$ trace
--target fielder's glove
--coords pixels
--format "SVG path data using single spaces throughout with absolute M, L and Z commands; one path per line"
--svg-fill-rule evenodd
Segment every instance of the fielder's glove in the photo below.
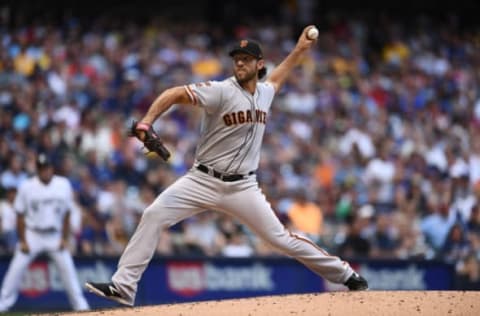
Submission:
M 129 136 L 134 137 L 140 140 L 149 151 L 150 152 L 154 152 L 160 156 L 163 160 L 167 161 L 170 157 L 170 153 L 166 147 L 163 144 L 159 137 L 153 129 L 151 125 L 146 123 L 138 122 L 134 120 L 130 129 Z M 141 136 L 143 131 L 144 136 L 142 140 Z

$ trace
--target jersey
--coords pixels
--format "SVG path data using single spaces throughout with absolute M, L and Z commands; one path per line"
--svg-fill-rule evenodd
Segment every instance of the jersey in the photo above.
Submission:
M 268 115 L 275 92 L 273 85 L 267 82 L 258 82 L 253 95 L 241 87 L 233 76 L 223 81 L 212 81 L 201 83 L 191 84 L 184 86 L 193 104 L 205 109 L 201 125 L 201 132 L 196 150 L 195 159 L 197 163 L 207 165 L 220 172 L 231 174 L 247 174 L 257 169 L 260 158 L 260 151 Z
M 73 191 L 69 180 L 65 177 L 54 175 L 48 184 L 43 183 L 37 176 L 31 178 L 23 182 L 19 188 L 14 204 L 14 208 L 18 214 L 24 214 L 26 227 L 32 229 L 43 229 L 41 230 L 52 229 L 61 231 L 65 214 L 73 208 Z

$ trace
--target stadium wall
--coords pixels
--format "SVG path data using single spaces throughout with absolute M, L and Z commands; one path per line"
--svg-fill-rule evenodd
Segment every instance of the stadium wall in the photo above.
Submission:
M 216 258 L 154 258 L 142 277 L 136 300 L 136 306 L 146 305 L 246 297 L 345 290 L 343 287 L 326 282 L 299 263 L 289 258 L 258 258 L 238 259 Z M 454 276 L 454 269 L 452 265 L 435 261 L 402 261 L 369 260 L 355 262 L 351 265 L 369 280 L 371 288 L 375 290 L 453 290 Z M 57 311 L 71 309 L 64 291 L 59 273 L 53 263 L 46 258 L 38 258 L 29 268 L 24 276 L 18 301 L 14 307 L 14 311 Z M 119 258 L 96 257 L 98 258 L 76 258 L 77 273 L 82 284 L 89 279 L 99 282 L 108 282 L 116 267 Z M 117 305 L 87 292 L 87 298 L 92 308 L 107 308 Z M 0 258 L 0 276 L 3 278 L 9 263 L 9 258 Z

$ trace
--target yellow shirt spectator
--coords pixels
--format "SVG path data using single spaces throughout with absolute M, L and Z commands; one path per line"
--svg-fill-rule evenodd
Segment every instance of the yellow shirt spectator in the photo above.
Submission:
M 383 59 L 388 62 L 397 64 L 401 63 L 410 56 L 410 50 L 407 45 L 400 41 L 395 41 L 393 42 L 388 44 L 384 47 L 383 54 Z
M 39 59 L 38 62 L 39 67 L 43 70 L 47 70 L 50 68 L 51 64 L 51 59 L 47 54 L 43 53 L 42 54 Z
M 28 77 L 29 76 L 33 74 L 35 67 L 35 61 L 32 57 L 27 55 L 25 50 L 23 50 L 20 54 L 15 57 L 14 62 L 14 67 L 16 72 Z
M 192 70 L 194 74 L 205 78 L 211 78 L 216 76 L 220 74 L 222 70 L 222 66 L 218 59 L 210 57 L 206 57 L 208 58 L 201 59 L 196 62 L 192 65 Z

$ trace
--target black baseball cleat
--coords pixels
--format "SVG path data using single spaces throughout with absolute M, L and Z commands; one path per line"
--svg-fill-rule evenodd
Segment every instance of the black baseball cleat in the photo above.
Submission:
M 364 278 L 357 273 L 355 271 L 350 277 L 344 284 L 346 286 L 352 291 L 357 291 L 368 290 L 368 283 L 365 278 Z
M 102 283 L 86 282 L 85 287 L 91 292 L 97 295 L 117 302 L 129 306 L 133 306 L 133 303 L 124 298 L 120 292 L 113 283 Z

